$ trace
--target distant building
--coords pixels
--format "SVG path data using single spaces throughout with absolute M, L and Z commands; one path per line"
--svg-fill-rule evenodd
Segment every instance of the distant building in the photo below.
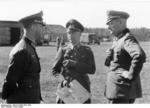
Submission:
M 57 38 L 57 37 L 61 37 L 59 38 L 65 42 L 67 41 L 67 37 L 66 30 L 63 26 L 59 25 L 46 25 L 45 29 L 44 27 L 43 36 L 43 42 L 46 43 L 52 42 L 56 42 Z
M 22 24 L 16 21 L 0 21 L 0 45 L 14 45 L 20 40 L 22 28 Z

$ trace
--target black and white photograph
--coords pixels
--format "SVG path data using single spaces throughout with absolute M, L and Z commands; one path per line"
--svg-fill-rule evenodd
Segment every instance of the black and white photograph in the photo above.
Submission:
M 12 107 L 6 105 L 16 105 L 14 104 L 23 105 L 21 107 L 42 104 L 42 105 L 57 104 L 150 104 L 150 0 L 1 0 L 0 3 L 0 101 L 1 107 Z

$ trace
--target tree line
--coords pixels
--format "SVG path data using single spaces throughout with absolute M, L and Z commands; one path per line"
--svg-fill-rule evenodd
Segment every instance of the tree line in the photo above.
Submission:
M 133 35 L 138 39 L 136 40 L 143 41 L 150 41 L 150 29 L 149 28 L 145 28 L 143 27 L 141 28 L 131 28 L 130 30 Z M 104 28 L 85 28 L 85 31 L 83 32 L 90 33 L 94 33 L 101 38 L 104 37 L 106 37 L 111 38 L 111 34 L 109 33 L 108 29 Z

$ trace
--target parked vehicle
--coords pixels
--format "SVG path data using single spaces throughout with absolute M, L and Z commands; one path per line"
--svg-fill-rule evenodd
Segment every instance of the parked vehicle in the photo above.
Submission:
M 91 44 L 96 44 L 100 45 L 100 37 L 99 37 L 94 33 L 93 33 L 89 34 L 90 45 Z
M 89 35 L 89 33 L 82 33 L 81 37 L 80 38 L 80 42 L 84 44 L 90 44 Z
M 96 44 L 100 45 L 100 37 L 99 37 L 94 33 L 82 33 L 82 34 L 80 38 L 81 43 L 88 44 Z

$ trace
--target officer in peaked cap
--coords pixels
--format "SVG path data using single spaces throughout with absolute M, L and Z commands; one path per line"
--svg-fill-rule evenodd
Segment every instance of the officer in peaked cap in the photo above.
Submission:
M 40 86 L 40 74 L 41 68 L 39 59 L 38 55 L 36 51 L 36 45 L 38 40 L 39 40 L 42 33 L 42 29 L 43 25 L 42 18 L 43 13 L 41 12 L 38 13 L 21 19 L 20 21 L 24 26 L 24 30 L 27 32 L 24 32 L 24 34 L 22 38 L 14 47 L 11 51 L 9 55 L 10 62 L 7 71 L 8 69 L 7 73 L 3 87 L 2 98 L 8 103 L 40 103 L 42 100 Z
M 140 98 L 142 97 L 142 93 L 140 77 L 140 73 L 143 67 L 143 65 L 146 59 L 146 56 L 144 51 L 134 36 L 127 27 L 127 19 L 129 18 L 129 14 L 125 12 L 111 10 L 107 12 L 107 18 L 108 16 L 107 22 L 108 28 L 114 39 L 113 38 L 113 43 L 111 48 L 107 51 L 107 54 L 105 64 L 108 68 L 109 66 L 109 71 L 107 74 L 106 86 L 105 91 L 105 95 L 110 103 L 134 103 L 136 98 Z
M 42 19 L 43 13 L 43 11 L 40 11 L 40 12 L 33 15 L 28 16 L 21 19 L 18 21 L 20 22 L 24 25 L 34 23 L 38 23 L 44 26 L 45 24 L 43 22 L 43 17 Z
M 84 30 L 84 28 L 82 24 L 76 20 L 74 19 L 69 20 L 66 24 L 66 28 L 72 30 L 80 30 L 82 33 Z
M 58 103 L 91 103 L 91 99 L 90 94 L 91 93 L 90 86 L 90 80 L 88 74 L 94 74 L 95 72 L 95 62 L 93 53 L 90 47 L 82 44 L 80 42 L 80 38 L 82 31 L 83 33 L 84 28 L 81 23 L 74 19 L 71 19 L 66 23 L 67 37 L 69 41 L 68 45 L 59 48 L 59 49 L 56 55 L 56 58 L 54 64 L 52 68 L 52 72 L 54 75 L 61 74 L 62 74 L 65 80 L 62 81 L 58 86 L 58 91 L 64 92 L 62 93 L 65 94 L 65 91 L 62 90 L 65 88 L 69 89 L 69 86 L 73 83 L 73 79 L 78 82 L 79 82 L 83 88 L 84 89 L 81 89 L 80 87 L 76 88 L 80 90 L 74 90 L 71 94 L 75 96 L 74 97 L 74 98 L 69 97 L 70 99 L 69 101 L 65 95 L 63 99 L 63 96 L 58 93 L 57 94 L 57 98 L 56 102 Z M 84 95 L 84 94 L 84 90 L 82 90 L 85 89 L 87 96 Z M 79 93 L 83 94 L 83 95 L 79 96 L 77 94 Z M 79 98 L 80 97 L 82 97 L 83 100 L 81 101 Z M 78 93 L 74 95 L 76 92 L 78 92 Z M 72 95 L 67 94 L 70 96 Z M 72 85 L 75 86 L 77 85 Z M 78 99 L 78 102 L 77 101 Z
M 110 10 L 108 11 L 107 12 L 107 24 L 114 19 L 120 19 L 118 18 L 128 19 L 129 18 L 129 14 L 125 12 L 121 11 Z

